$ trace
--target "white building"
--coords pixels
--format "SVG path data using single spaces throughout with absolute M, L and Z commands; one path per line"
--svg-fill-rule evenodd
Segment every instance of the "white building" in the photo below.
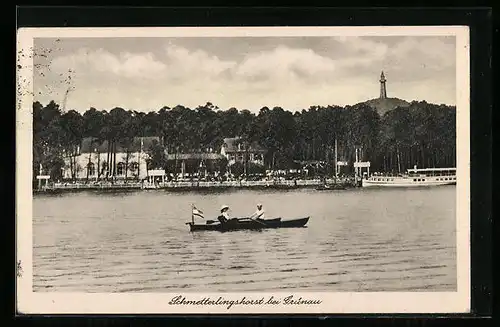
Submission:
M 112 168 L 108 161 L 112 164 L 114 159 L 114 153 L 108 153 L 108 141 L 99 142 L 94 138 L 83 138 L 81 145 L 77 149 L 77 156 L 64 156 L 65 165 L 62 174 L 64 179 L 72 179 L 73 177 L 78 180 L 93 180 L 104 179 L 112 176 Z M 147 159 L 149 159 L 148 150 L 155 142 L 160 142 L 160 137 L 135 137 L 128 150 L 128 170 L 127 167 L 127 150 L 119 144 L 116 145 L 116 160 L 114 165 L 115 171 L 115 177 L 118 179 L 143 179 L 147 178 Z
M 222 145 L 221 150 L 221 154 L 227 158 L 229 166 L 237 162 L 243 163 L 245 160 L 245 155 L 248 154 L 248 161 L 262 166 L 264 165 L 264 156 L 267 151 L 265 149 L 255 142 L 249 145 L 247 150 L 242 139 L 237 137 L 235 138 L 225 138 Z

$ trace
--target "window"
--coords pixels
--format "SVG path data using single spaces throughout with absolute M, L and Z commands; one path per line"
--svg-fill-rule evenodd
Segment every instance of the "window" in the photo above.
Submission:
M 95 174 L 95 165 L 93 163 L 89 163 L 87 166 L 88 171 L 88 175 L 90 176 L 94 176 Z
M 117 169 L 117 175 L 123 175 L 124 173 L 124 166 L 125 166 L 121 161 L 119 164 L 118 162 Z
M 130 167 L 130 171 L 134 173 L 138 173 L 139 168 L 139 164 L 136 162 L 135 162 L 131 164 Z

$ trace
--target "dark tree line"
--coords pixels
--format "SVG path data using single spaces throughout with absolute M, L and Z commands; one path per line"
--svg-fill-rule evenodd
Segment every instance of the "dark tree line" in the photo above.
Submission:
M 111 168 L 106 173 L 113 175 L 117 144 L 126 149 L 132 144 L 133 137 L 144 136 L 159 136 L 163 141 L 161 145 L 156 144 L 154 149 L 144 149 L 151 154 L 152 166 L 165 167 L 166 163 L 163 153 L 211 152 L 219 152 L 224 138 L 240 136 L 246 144 L 257 142 L 268 149 L 265 159 L 266 166 L 271 169 L 284 169 L 293 167 L 295 161 L 327 161 L 327 167 L 332 167 L 334 146 L 337 142 L 338 160 L 353 162 L 356 148 L 361 148 L 362 159 L 371 161 L 372 171 L 401 172 L 416 165 L 420 167 L 442 167 L 455 166 L 456 136 L 455 107 L 413 101 L 409 107 L 395 109 L 380 117 L 376 110 L 366 105 L 314 107 L 294 113 L 278 107 L 260 109 L 258 114 L 234 108 L 222 110 L 210 103 L 191 109 L 179 105 L 173 108 L 164 107 L 156 112 L 144 112 L 115 108 L 109 111 L 90 108 L 82 115 L 73 109 L 63 113 L 54 101 L 44 106 L 38 102 L 33 103 L 34 132 L 33 137 L 33 168 L 36 176 L 41 163 L 46 172 L 57 178 L 64 164 L 63 157 L 69 157 L 69 167 L 74 175 L 75 156 L 83 138 L 92 137 L 98 142 L 108 141 L 106 164 Z

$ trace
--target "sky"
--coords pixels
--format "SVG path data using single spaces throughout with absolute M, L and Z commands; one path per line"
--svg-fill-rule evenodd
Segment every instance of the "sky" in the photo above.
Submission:
M 277 106 L 293 111 L 305 109 L 315 105 L 352 105 L 379 96 L 381 70 L 385 73 L 388 97 L 456 105 L 456 53 L 454 36 L 380 36 L 374 37 L 340 36 L 336 37 L 231 37 L 83 38 L 39 38 L 34 40 L 34 84 L 35 100 L 45 104 L 52 100 L 62 104 L 67 90 L 66 109 L 84 112 L 91 107 L 101 110 L 109 110 L 115 107 L 140 111 L 156 111 L 165 106 L 183 105 L 192 108 L 210 102 L 222 109 L 234 107 L 257 112 L 264 106 L 271 108 Z

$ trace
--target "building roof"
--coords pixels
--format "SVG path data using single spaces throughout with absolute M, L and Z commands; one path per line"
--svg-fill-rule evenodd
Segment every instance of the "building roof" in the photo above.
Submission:
M 234 138 L 225 138 L 222 146 L 225 147 L 225 152 L 245 152 L 244 148 L 239 149 L 237 144 L 242 144 L 242 140 L 239 136 Z M 250 152 L 266 152 L 266 151 L 261 145 L 256 142 L 252 142 L 249 147 L 248 150 Z
M 225 159 L 225 157 L 220 154 L 216 153 L 183 153 L 173 154 L 171 153 L 166 155 L 166 159 L 169 160 L 216 160 Z
M 97 138 L 91 137 L 87 137 L 82 140 L 81 147 L 81 153 L 88 153 L 97 151 L 101 153 L 108 151 L 108 141 L 98 142 Z M 142 141 L 142 147 L 143 151 L 147 151 L 155 142 L 160 143 L 160 137 L 135 137 L 132 142 L 129 148 L 129 152 L 141 152 L 141 139 Z M 126 152 L 126 148 L 121 144 L 117 141 L 116 150 L 117 153 L 121 153 Z

